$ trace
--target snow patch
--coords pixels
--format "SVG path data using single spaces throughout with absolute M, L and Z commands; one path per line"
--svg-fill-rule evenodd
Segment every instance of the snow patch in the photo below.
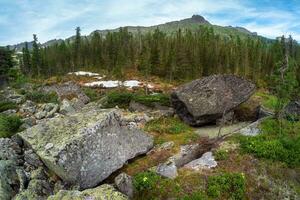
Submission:
M 75 72 L 72 72 L 68 73 L 69 75 L 84 76 L 98 76 L 101 74 L 91 72 L 79 71 Z
M 130 80 L 122 82 L 117 80 L 118 81 L 109 80 L 107 81 L 96 81 L 88 83 L 85 83 L 84 86 L 91 87 L 96 87 L 109 88 L 113 88 L 122 86 L 130 88 L 136 87 L 140 87 L 141 86 L 141 82 L 136 80 Z M 100 77 L 95 77 L 98 79 L 100 79 Z
M 126 87 L 132 88 L 133 87 L 139 87 L 141 83 L 142 82 L 140 82 L 136 80 L 127 80 L 129 81 L 124 81 L 122 85 Z
M 121 83 L 123 82 L 117 81 L 107 80 L 109 81 L 96 81 L 88 83 L 85 83 L 84 86 L 91 87 L 97 87 L 110 88 L 114 88 L 119 86 L 123 84 Z

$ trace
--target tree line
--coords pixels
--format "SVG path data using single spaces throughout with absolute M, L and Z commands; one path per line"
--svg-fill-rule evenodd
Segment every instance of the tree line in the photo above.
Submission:
M 29 50 L 27 44 L 23 50 L 23 58 L 21 64 L 22 69 L 24 73 L 30 76 L 45 76 L 62 75 L 71 71 L 81 70 L 104 71 L 110 74 L 121 78 L 127 70 L 134 70 L 141 73 L 146 76 L 154 75 L 169 80 L 189 80 L 213 74 L 221 74 L 228 73 L 243 76 L 258 82 L 262 80 L 269 81 L 269 77 L 273 74 L 278 67 L 279 63 L 284 59 L 286 46 L 288 46 L 291 63 L 295 64 L 294 71 L 300 81 L 300 69 L 298 66 L 300 63 L 300 48 L 297 42 L 290 37 L 288 38 L 282 37 L 273 41 L 251 36 L 243 38 L 234 35 L 226 37 L 216 34 L 212 28 L 202 27 L 196 31 L 184 30 L 179 29 L 173 35 L 168 35 L 158 29 L 154 31 L 142 35 L 140 31 L 136 34 L 129 33 L 127 28 L 122 28 L 117 32 L 109 32 L 103 35 L 96 31 L 89 37 L 81 36 L 79 27 L 77 27 L 75 37 L 47 47 L 39 47 L 36 35 L 34 35 L 33 51 Z

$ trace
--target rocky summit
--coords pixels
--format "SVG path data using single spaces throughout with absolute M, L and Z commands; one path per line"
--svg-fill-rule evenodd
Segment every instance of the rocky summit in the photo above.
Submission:
M 180 87 L 172 93 L 171 98 L 172 104 L 175 109 L 178 116 L 187 123 L 193 126 L 198 126 L 216 122 L 217 119 L 222 118 L 223 114 L 231 111 L 242 103 L 249 99 L 250 96 L 254 93 L 255 89 L 255 85 L 248 81 L 242 78 L 232 75 L 213 75 L 201 79 L 195 80 Z
M 49 169 L 53 171 L 67 183 L 78 186 L 82 189 L 90 188 L 95 186 L 105 179 L 113 172 L 122 167 L 126 161 L 135 157 L 141 154 L 147 153 L 153 147 L 153 139 L 142 131 L 134 128 L 130 128 L 123 124 L 120 113 L 115 109 L 102 109 L 94 105 L 90 106 L 87 105 L 81 112 L 65 116 L 60 116 L 47 120 L 18 134 L 25 142 L 29 146 L 33 149 Z

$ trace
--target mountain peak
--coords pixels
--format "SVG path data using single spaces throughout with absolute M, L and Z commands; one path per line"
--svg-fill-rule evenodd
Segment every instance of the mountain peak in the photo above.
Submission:
M 195 22 L 201 23 L 210 24 L 203 16 L 199 15 L 194 15 L 189 19 Z

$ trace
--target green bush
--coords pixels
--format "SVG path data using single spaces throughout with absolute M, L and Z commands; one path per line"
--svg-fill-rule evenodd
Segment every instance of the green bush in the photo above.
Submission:
M 279 133 L 280 127 L 278 122 L 274 119 L 269 119 L 262 122 L 261 127 L 262 132 L 260 135 L 252 137 L 242 136 L 239 137 L 240 147 L 241 145 L 242 152 L 254 154 L 256 157 L 261 158 L 269 159 L 275 161 L 280 161 L 286 163 L 288 166 L 293 167 L 300 166 L 300 122 L 294 124 L 288 121 L 283 121 L 282 131 Z
M 245 193 L 246 189 L 245 178 L 243 174 L 237 173 L 226 173 L 222 174 L 209 177 L 208 180 L 207 194 L 211 197 L 215 199 L 218 198 L 227 199 L 240 200 L 245 199 Z
M 129 104 L 132 99 L 133 95 L 132 93 L 126 92 L 112 92 L 107 95 L 107 102 L 105 106 L 110 108 L 113 107 L 117 106 L 121 108 L 125 108 L 128 107 Z
M 177 134 L 190 131 L 192 130 L 191 127 L 190 127 L 179 119 L 178 118 L 170 117 L 163 117 L 161 118 L 152 120 L 145 125 L 145 130 L 151 132 L 163 133 L 172 134 Z
M 89 97 L 91 101 L 95 101 L 100 99 L 102 96 L 101 94 L 94 89 L 90 88 L 83 88 L 84 93 Z
M 109 108 L 117 106 L 123 108 L 128 108 L 130 101 L 134 101 L 150 107 L 154 107 L 156 103 L 157 104 L 165 106 L 170 106 L 170 101 L 168 96 L 164 94 L 146 95 L 141 94 L 137 94 L 125 91 L 114 91 L 107 94 L 107 102 L 105 106 Z
M 46 93 L 38 91 L 34 91 L 32 92 L 26 93 L 25 96 L 27 100 L 30 100 L 37 103 L 57 103 L 58 101 L 58 97 L 56 93 L 54 92 Z
M 17 105 L 15 103 L 6 101 L 0 101 L 0 112 L 1 112 L 11 109 L 16 109 L 17 107 Z
M 19 129 L 22 123 L 20 117 L 15 115 L 8 115 L 0 114 L 0 138 L 7 137 L 9 137 L 16 133 Z
M 133 183 L 134 187 L 137 191 L 141 191 L 150 190 L 155 188 L 156 184 L 161 178 L 161 177 L 154 172 L 148 171 L 144 172 L 139 173 L 133 177 Z
M 229 158 L 229 154 L 228 151 L 224 150 L 219 150 L 215 152 L 214 155 L 215 159 L 219 161 L 222 160 L 227 160 Z
M 133 96 L 133 100 L 137 102 L 150 107 L 154 107 L 155 105 L 155 103 L 157 103 L 163 106 L 170 106 L 170 99 L 168 95 L 162 94 L 155 94 L 153 95 L 137 95 Z

